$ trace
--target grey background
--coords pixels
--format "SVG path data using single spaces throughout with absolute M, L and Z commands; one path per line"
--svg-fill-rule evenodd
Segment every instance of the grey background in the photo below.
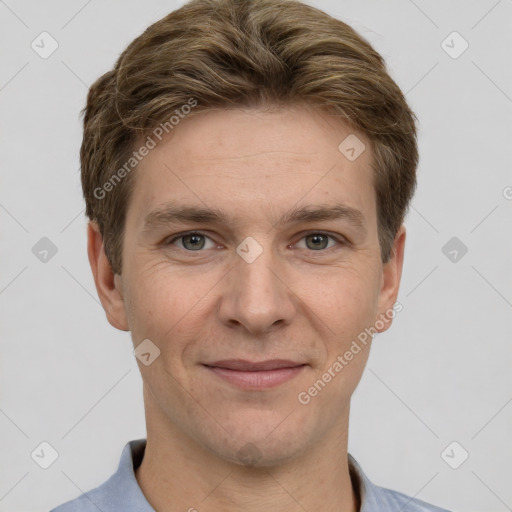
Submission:
M 456 511 L 512 511 L 512 456 L 511 227 L 512 11 L 512 1 L 317 0 L 310 3 L 351 24 L 380 51 L 419 119 L 420 161 L 418 191 L 407 219 L 408 235 L 405 264 L 399 299 L 404 308 L 389 331 L 376 338 L 367 368 L 353 399 L 349 449 L 374 482 Z M 0 480 L 0 511 L 45 511 L 103 482 L 114 472 L 126 441 L 145 436 L 141 381 L 128 334 L 116 331 L 107 322 L 97 298 L 86 255 L 85 221 L 79 179 L 80 112 L 89 85 L 112 65 L 126 45 L 152 23 L 183 3 L 171 1 L 0 1 L 0 74 L 2 182 L 0 192 L 1 239 L 0 304 L 0 429 L 2 436 Z M 60 456 L 48 469 L 42 469 L 30 456 L 43 440 L 51 444 Z M 456 440 L 470 456 L 458 469 L 451 469 L 440 453 Z M 44 60 L 30 46 L 43 30 L 49 32 L 60 47 Z M 441 43 L 455 30 L 470 44 L 459 58 L 448 56 Z M 31 250 L 43 236 L 50 239 L 58 251 L 43 263 Z M 454 236 L 469 249 L 453 263 L 441 249 Z M 461 49 L 462 39 L 447 39 L 452 53 Z M 451 462 L 460 460 L 459 448 L 449 453 Z

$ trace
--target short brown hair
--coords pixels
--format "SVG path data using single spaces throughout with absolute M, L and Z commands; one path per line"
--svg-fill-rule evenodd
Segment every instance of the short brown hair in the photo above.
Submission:
M 337 115 L 370 140 L 372 151 L 373 185 L 376 193 L 379 239 L 382 262 L 388 262 L 396 233 L 403 221 L 416 186 L 417 152 L 415 118 L 399 88 L 388 74 L 382 57 L 348 25 L 317 9 L 295 0 L 192 0 L 149 27 L 126 48 L 112 69 L 95 81 L 89 91 L 85 108 L 83 140 L 80 153 L 82 185 L 86 204 L 86 216 L 98 223 L 108 258 L 114 272 L 121 273 L 124 223 L 135 174 L 128 172 L 137 165 L 133 155 L 137 144 L 158 127 L 180 114 L 185 105 L 195 105 L 192 114 L 213 108 L 284 106 L 302 103 Z

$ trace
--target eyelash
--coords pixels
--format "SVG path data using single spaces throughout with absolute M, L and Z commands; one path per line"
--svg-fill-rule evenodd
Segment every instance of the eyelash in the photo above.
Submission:
M 314 235 L 322 235 L 327 237 L 335 241 L 340 245 L 348 245 L 351 243 L 345 238 L 340 236 L 336 236 L 328 232 L 320 231 L 311 231 L 304 234 L 298 241 L 300 241 L 309 236 Z M 181 233 L 169 239 L 168 237 L 164 242 L 165 246 L 173 245 L 175 241 L 191 235 L 199 235 L 209 239 L 209 240 L 214 241 L 207 235 L 199 231 L 190 231 L 188 232 Z M 328 247 L 328 248 L 317 250 L 308 250 L 313 253 L 316 252 L 320 253 L 335 249 L 335 247 Z M 195 252 L 199 253 L 204 251 L 203 249 L 195 251 L 185 249 L 178 247 L 180 249 L 189 253 L 193 253 Z

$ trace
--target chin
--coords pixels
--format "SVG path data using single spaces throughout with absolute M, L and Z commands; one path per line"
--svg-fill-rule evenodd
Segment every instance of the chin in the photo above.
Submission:
M 217 457 L 242 466 L 258 468 L 278 466 L 301 455 L 312 444 L 315 437 L 314 429 L 306 421 L 298 422 L 296 418 L 280 416 L 273 414 L 272 421 L 252 418 L 247 422 L 241 422 L 227 431 L 233 432 L 231 436 L 227 436 L 223 430 L 224 438 L 208 439 L 206 443 L 208 447 Z
M 271 441 L 261 440 L 253 442 L 247 441 L 240 444 L 220 447 L 214 450 L 216 456 L 229 462 L 248 468 L 266 468 L 279 466 L 297 457 L 306 450 L 295 438 L 291 444 L 289 440 L 273 440 Z

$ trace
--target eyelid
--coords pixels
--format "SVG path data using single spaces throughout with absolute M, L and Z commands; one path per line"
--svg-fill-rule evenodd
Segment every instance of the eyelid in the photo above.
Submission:
M 163 245 L 170 245 L 174 243 L 176 241 L 184 237 L 191 235 L 199 235 L 209 239 L 210 240 L 215 243 L 213 239 L 208 235 L 204 232 L 197 230 L 191 230 L 189 231 L 183 232 L 173 235 L 166 237 L 162 242 Z
M 351 243 L 347 238 L 341 235 L 322 230 L 311 230 L 300 233 L 298 240 L 289 245 L 293 246 L 306 237 L 315 234 L 326 236 L 336 241 L 340 245 L 350 245 Z M 162 243 L 165 246 L 174 244 L 178 240 L 189 235 L 198 235 L 203 236 L 218 245 L 211 237 L 204 232 L 199 230 L 190 230 L 188 231 L 179 233 L 165 238 Z M 316 251 L 311 250 L 311 252 L 326 252 L 330 249 L 334 249 L 334 246 L 329 248 Z M 186 251 L 189 252 L 201 252 L 205 249 L 197 251 Z
M 336 241 L 340 245 L 350 245 L 350 241 L 342 235 L 329 232 L 330 231 L 316 230 L 310 230 L 300 234 L 300 238 L 295 242 L 290 245 L 294 245 L 300 241 L 304 238 L 308 236 L 316 234 L 326 236 Z M 316 251 L 310 251 L 313 252 L 326 252 L 330 249 L 334 249 L 334 247 L 330 247 L 332 248 Z

